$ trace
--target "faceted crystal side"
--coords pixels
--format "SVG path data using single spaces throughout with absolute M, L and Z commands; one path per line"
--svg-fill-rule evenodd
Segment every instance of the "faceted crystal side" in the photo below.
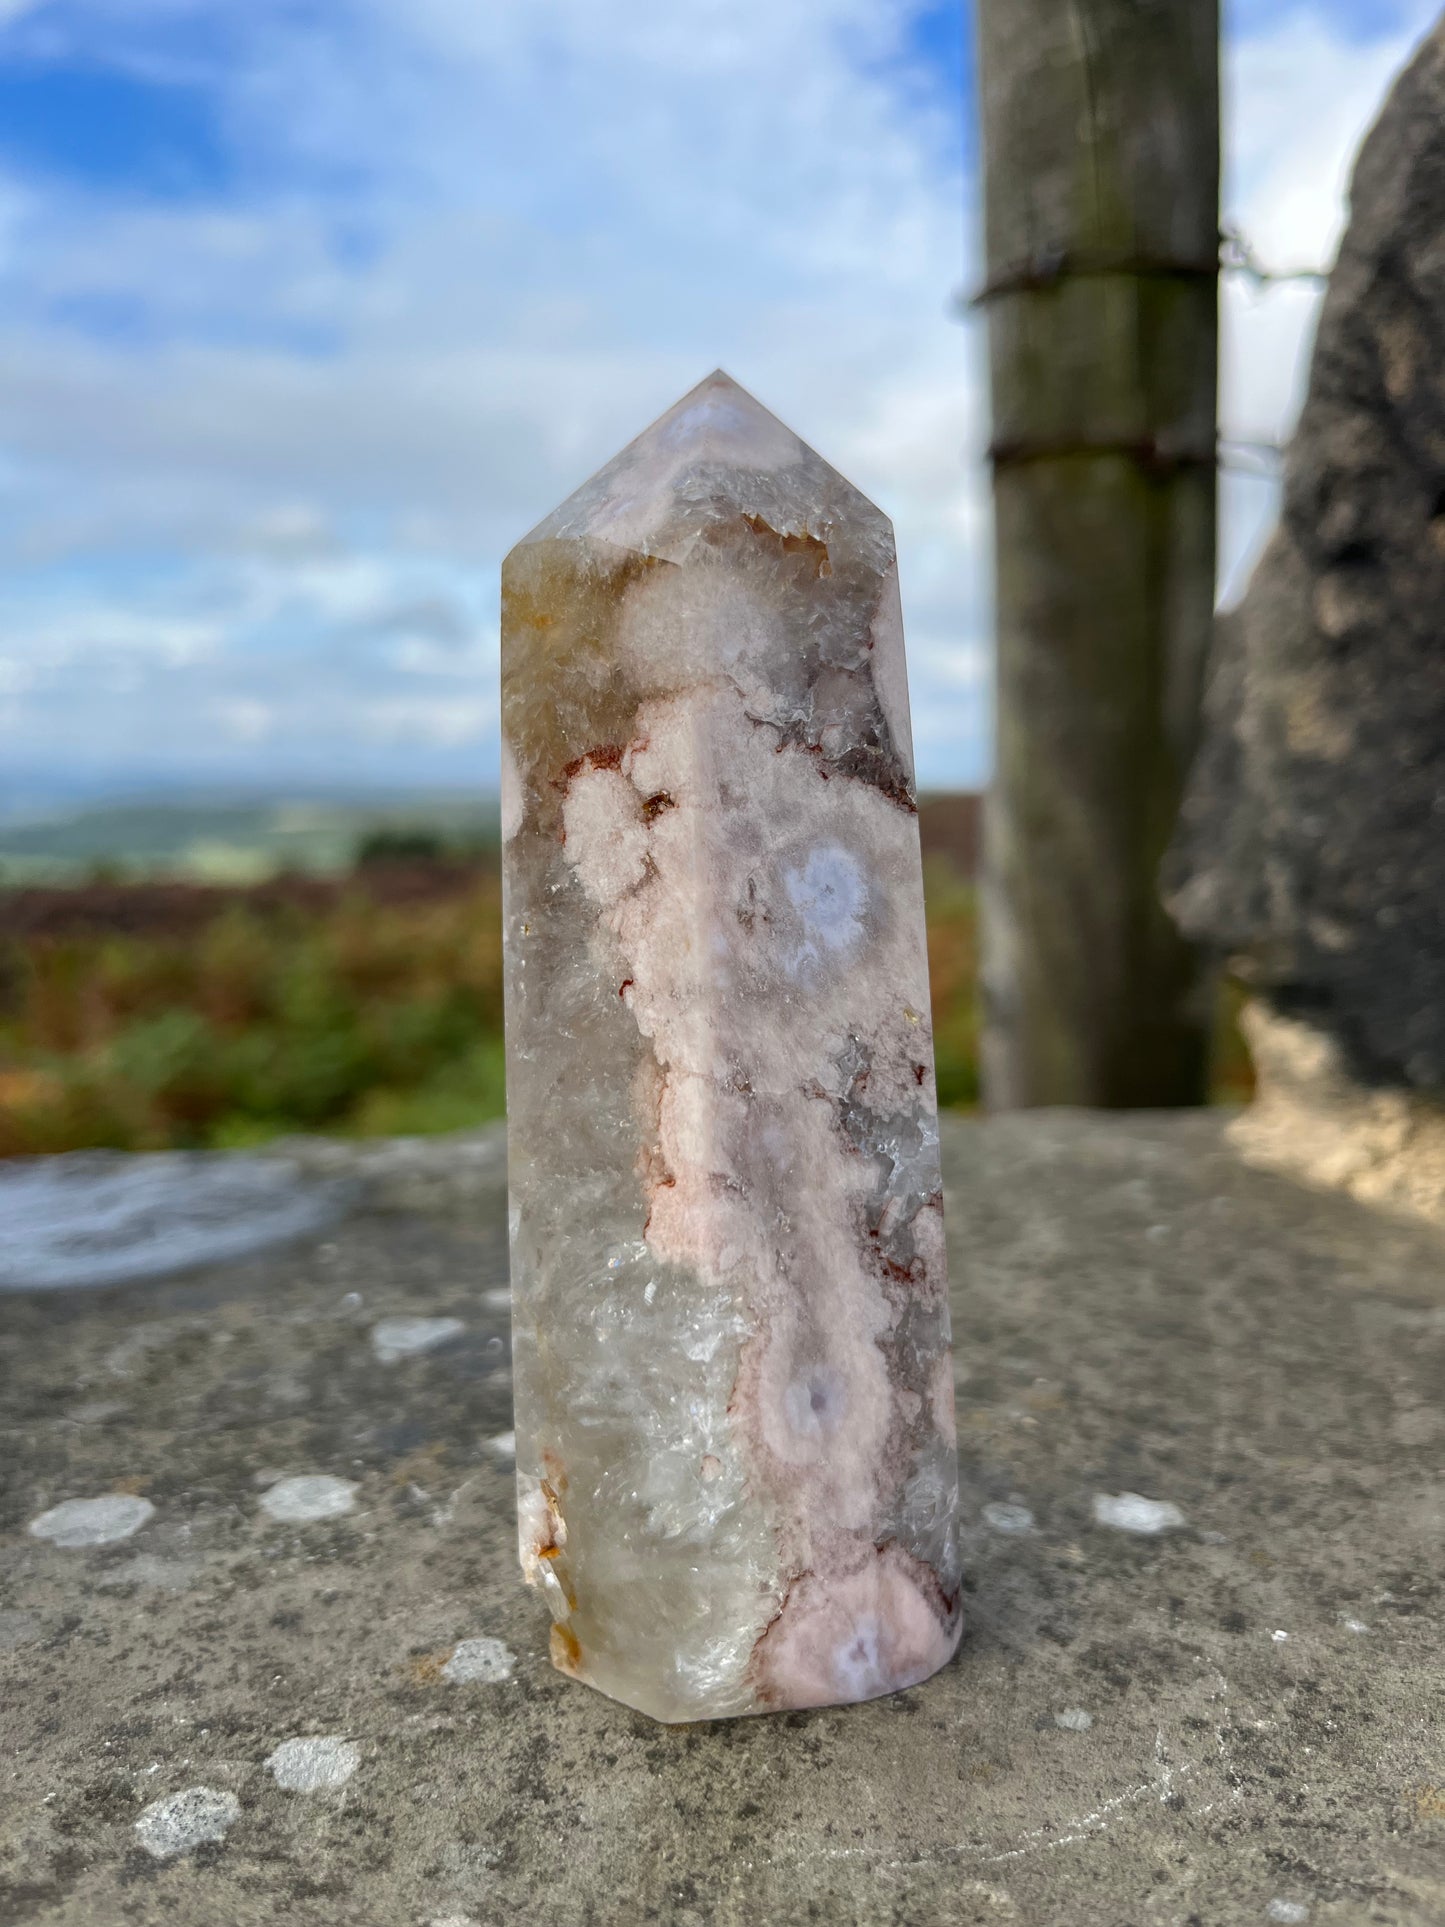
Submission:
M 660 1719 L 685 1720 L 866 1698 L 923 1679 L 950 1656 L 960 1634 L 952 1384 L 921 881 L 896 568 L 888 520 L 723 374 L 686 397 L 512 551 L 503 574 L 503 814 L 515 1373 L 521 1563 L 552 1606 L 554 1659 L 564 1669 Z

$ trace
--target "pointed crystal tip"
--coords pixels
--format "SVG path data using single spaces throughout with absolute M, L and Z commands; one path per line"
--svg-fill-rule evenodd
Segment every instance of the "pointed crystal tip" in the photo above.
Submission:
M 718 367 L 673 405 L 523 538 L 517 547 L 550 540 L 595 539 L 616 547 L 666 554 L 670 543 L 708 517 L 707 500 L 719 505 L 737 491 L 727 471 L 754 478 L 747 491 L 751 497 L 760 478 L 779 479 L 786 471 L 795 471 L 786 491 L 801 504 L 818 501 L 833 486 L 845 492 L 853 512 L 887 527 L 879 512 L 727 372 Z
M 800 439 L 726 372 L 718 368 L 679 400 L 632 443 L 629 452 L 638 453 L 653 447 L 675 453 L 696 451 L 699 457 L 744 467 L 769 470 L 794 464 L 805 452 Z

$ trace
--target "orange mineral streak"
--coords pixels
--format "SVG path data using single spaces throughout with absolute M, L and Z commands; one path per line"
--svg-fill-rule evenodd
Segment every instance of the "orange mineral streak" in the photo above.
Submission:
M 825 579 L 833 574 L 827 543 L 809 534 L 784 534 L 775 529 L 759 515 L 744 515 L 743 522 L 754 534 L 776 543 L 784 555 L 804 555 L 811 564 L 813 576 Z
M 552 1626 L 550 1641 L 550 1654 L 553 1664 L 561 1671 L 573 1677 L 582 1677 L 582 1649 L 576 1635 L 568 1626 L 559 1623 Z
M 535 1557 L 554 1560 L 565 1545 L 567 1535 L 565 1521 L 562 1515 L 558 1490 L 550 1480 L 544 1478 L 540 1483 L 546 1504 L 545 1532 L 534 1549 Z
M 553 1455 L 547 1453 L 546 1459 L 553 1471 L 553 1478 L 544 1478 L 540 1483 L 546 1511 L 526 1551 L 526 1558 L 537 1564 L 549 1567 L 570 1612 L 576 1610 L 578 1601 L 564 1558 L 564 1551 L 567 1541 L 567 1529 L 561 1506 L 561 1493 L 566 1487 L 566 1473 L 557 1466 Z

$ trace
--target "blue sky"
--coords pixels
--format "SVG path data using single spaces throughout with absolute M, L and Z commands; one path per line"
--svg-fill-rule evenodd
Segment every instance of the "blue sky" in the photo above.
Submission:
M 962 9 L 916 0 L 260 0 L 0 0 L 0 807 L 65 791 L 170 784 L 489 784 L 495 780 L 496 571 L 508 544 L 702 373 L 721 362 L 889 510 L 899 532 L 921 776 L 937 786 L 981 781 L 989 758 L 988 531 L 981 331 L 950 316 L 950 298 L 977 275 L 971 57 Z M 1234 0 L 1227 36 L 1227 206 L 1267 260 L 1324 261 L 1335 244 L 1347 161 L 1388 80 L 1436 9 L 1412 0 Z M 1225 428 L 1250 438 L 1280 434 L 1292 418 L 1316 298 L 1305 289 L 1226 293 Z M 1236 585 L 1274 507 L 1270 481 L 1236 476 L 1224 484 L 1224 582 Z

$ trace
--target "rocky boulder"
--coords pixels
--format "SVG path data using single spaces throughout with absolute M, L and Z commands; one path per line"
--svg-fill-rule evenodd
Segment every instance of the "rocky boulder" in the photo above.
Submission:
M 1394 87 L 1360 154 L 1351 187 L 1351 218 L 1321 315 L 1306 404 L 1287 460 L 1282 517 L 1240 608 L 1218 626 L 1204 740 L 1164 882 L 1171 909 L 1187 934 L 1224 954 L 1262 993 L 1269 1016 L 1307 1024 L 1331 1045 L 1331 1062 L 1364 1084 L 1438 1096 L 1445 1091 L 1445 21 L 1434 28 Z

